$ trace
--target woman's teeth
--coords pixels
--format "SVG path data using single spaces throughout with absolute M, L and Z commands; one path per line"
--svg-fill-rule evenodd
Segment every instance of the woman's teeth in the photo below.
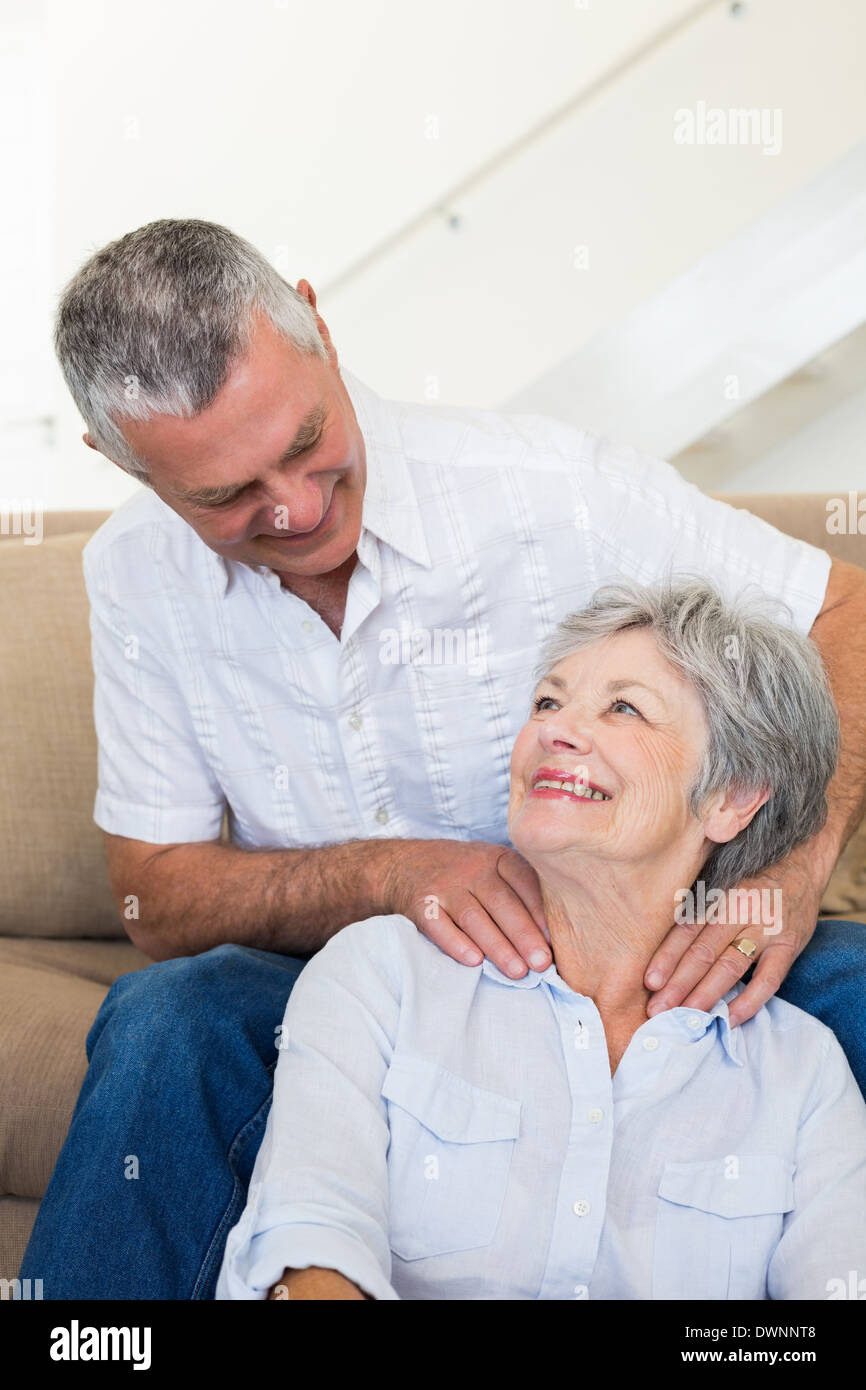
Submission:
M 610 800 L 610 796 L 598 790 L 593 790 L 584 784 L 579 782 L 542 779 L 535 783 L 533 789 L 545 788 L 560 789 L 579 797 L 598 800 Z

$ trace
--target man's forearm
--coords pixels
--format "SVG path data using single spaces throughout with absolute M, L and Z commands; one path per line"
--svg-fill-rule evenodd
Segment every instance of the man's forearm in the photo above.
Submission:
M 408 843 L 397 839 L 357 840 L 318 848 L 250 851 L 211 842 L 161 847 L 132 868 L 121 858 L 112 866 L 111 879 L 115 899 L 120 905 L 134 900 L 134 915 L 124 908 L 124 925 L 132 940 L 156 960 L 195 954 L 228 942 L 288 954 L 309 954 L 319 949 L 332 934 L 347 924 L 388 910 L 384 896 L 384 880 L 390 856 Z
M 864 672 L 866 668 L 866 573 L 857 567 L 834 561 L 823 608 L 809 633 L 820 652 L 827 669 L 840 720 L 841 746 L 837 770 L 828 789 L 828 819 L 825 828 L 809 842 L 809 852 L 816 857 L 816 869 L 828 880 L 836 860 L 866 812 L 866 696 L 864 692 Z

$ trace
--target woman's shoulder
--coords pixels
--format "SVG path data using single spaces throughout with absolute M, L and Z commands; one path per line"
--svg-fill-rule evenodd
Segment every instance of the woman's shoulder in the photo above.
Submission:
M 378 915 L 351 923 L 336 932 L 310 960 L 303 973 L 311 972 L 311 976 L 336 975 L 350 977 L 360 984 L 365 978 L 387 980 L 394 993 L 401 993 L 410 980 L 423 984 L 425 994 L 443 988 L 454 992 L 461 980 L 477 974 L 477 969 L 457 962 L 427 937 L 412 920 L 400 914 Z
M 843 1071 L 847 1070 L 847 1058 L 834 1032 L 816 1016 L 774 995 L 758 1011 L 754 1016 L 733 1030 L 734 1035 L 741 1034 L 744 1050 L 765 1069 L 771 1053 L 775 1053 L 783 1067 L 793 1070 L 800 1082 L 807 1088 L 829 1062 L 837 1062 Z M 728 1005 L 746 987 L 740 982 L 723 997 Z
M 394 950 L 401 935 L 405 935 L 406 928 L 413 925 L 407 918 L 395 915 L 377 915 L 352 922 L 336 931 L 310 960 L 335 959 L 339 956 L 354 954 L 360 951 L 373 956 L 390 954 Z
M 745 1029 L 752 1033 L 785 1033 L 793 1031 L 802 1032 L 806 1038 L 823 1043 L 830 1037 L 835 1041 L 835 1036 L 829 1028 L 815 1016 L 777 996 L 772 996 L 751 1019 L 738 1026 L 737 1031 Z M 746 987 L 741 980 L 724 997 L 724 1002 L 729 1005 Z
M 399 914 L 373 916 L 353 922 L 335 932 L 310 959 L 305 971 L 315 964 L 316 972 L 340 970 L 343 965 L 353 969 L 361 962 L 393 972 L 402 973 L 419 940 L 429 949 L 437 949 L 423 937 L 411 920 Z

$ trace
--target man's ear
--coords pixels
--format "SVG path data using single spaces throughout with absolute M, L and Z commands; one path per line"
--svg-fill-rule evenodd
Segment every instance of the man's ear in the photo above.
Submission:
M 296 289 L 309 303 L 315 314 L 318 330 L 332 363 L 335 368 L 338 364 L 336 350 L 333 344 L 326 324 L 316 310 L 316 298 L 315 291 L 307 280 L 302 279 L 297 282 Z
M 84 443 L 89 447 L 94 450 L 98 451 L 97 445 L 94 442 L 88 433 L 84 433 L 82 437 Z
M 316 309 L 316 295 L 310 283 L 305 279 L 301 279 L 297 282 L 296 291 L 303 296 L 314 310 Z

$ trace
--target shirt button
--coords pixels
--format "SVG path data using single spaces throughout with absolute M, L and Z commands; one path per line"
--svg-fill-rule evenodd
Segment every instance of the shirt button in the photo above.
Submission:
M 592 1108 L 588 1114 L 588 1118 L 591 1123 L 597 1123 L 601 1121 L 603 1117 L 603 1111 L 599 1108 Z
M 588 1287 L 584 1284 L 579 1284 L 574 1287 L 574 1294 L 576 1299 L 582 1299 L 584 1300 L 588 1298 Z
M 689 1029 L 693 1030 L 697 1030 L 702 1027 L 703 1021 L 701 1017 L 697 1015 L 693 1015 L 687 1020 Z
M 375 814 L 375 820 L 381 824 L 386 824 L 389 818 L 387 809 L 382 806 Z
M 580 1217 L 588 1215 L 591 1209 L 589 1201 L 583 1200 L 579 1200 L 573 1203 L 573 1210 L 576 1215 Z
M 659 1045 L 658 1037 L 650 1036 L 643 1039 L 642 1045 L 645 1051 L 653 1051 L 657 1049 Z
M 363 721 L 362 717 L 358 714 L 354 714 L 349 717 L 348 722 L 351 727 L 356 730 L 360 729 L 362 727 Z
M 309 632 L 313 630 L 313 621 L 306 619 L 301 622 L 301 626 L 304 631 Z

